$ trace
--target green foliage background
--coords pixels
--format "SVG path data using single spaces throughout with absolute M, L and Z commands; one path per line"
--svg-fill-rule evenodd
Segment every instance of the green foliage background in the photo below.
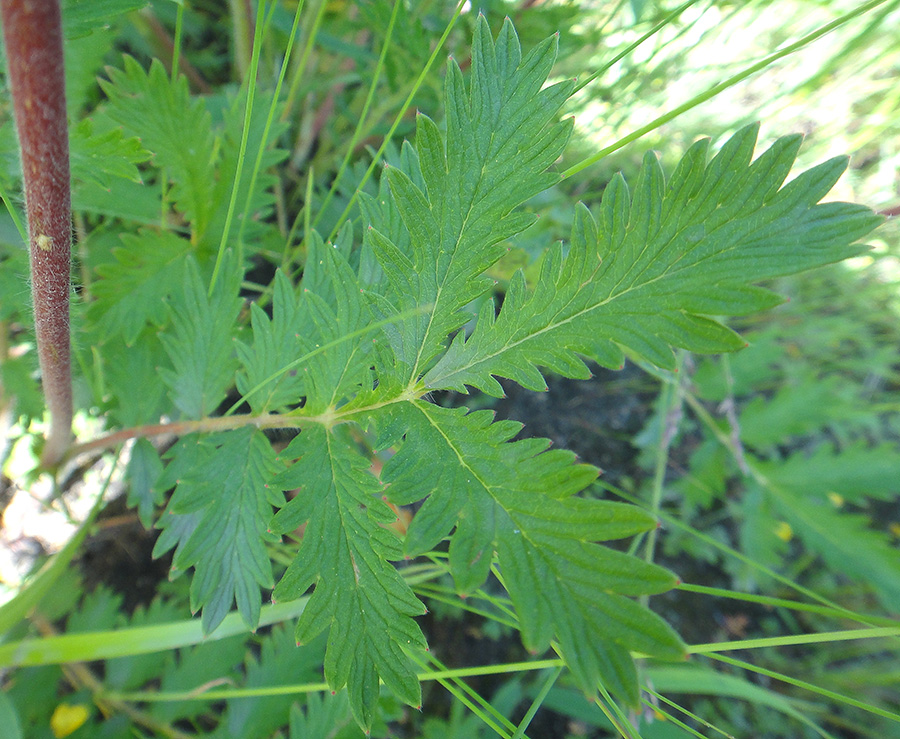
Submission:
M 870 3 L 870 12 L 707 102 L 710 86 L 859 5 L 793 1 L 790 14 L 767 3 L 693 3 L 676 17 L 667 3 L 484 4 L 484 17 L 464 12 L 446 38 L 447 72 L 431 65 L 411 94 L 411 71 L 422 70 L 454 8 L 444 3 L 314 3 L 302 10 L 300 32 L 282 84 L 278 76 L 296 5 L 275 3 L 253 18 L 215 6 L 110 2 L 66 5 L 68 84 L 78 254 L 73 322 L 83 413 L 113 430 L 172 418 L 182 435 L 164 454 L 140 438 L 128 463 L 129 503 L 161 530 L 154 555 L 173 551 L 173 578 L 148 608 L 125 616 L 118 597 L 103 589 L 82 596 L 77 578 L 59 567 L 36 578 L 37 626 L 56 621 L 76 642 L 31 642 L 22 599 L 4 606 L 3 664 L 31 664 L 12 673 L 0 706 L 29 736 L 50 736 L 49 716 L 62 702 L 93 707 L 73 736 L 125 736 L 137 726 L 157 735 L 359 736 L 358 723 L 377 736 L 522 736 L 556 714 L 592 736 L 682 737 L 708 729 L 768 736 L 889 736 L 900 720 L 895 688 L 898 593 L 896 228 L 876 231 L 873 252 L 852 243 L 879 223 L 863 206 L 824 202 L 853 154 L 855 164 L 837 194 L 887 209 L 896 204 L 896 94 L 889 83 L 897 43 L 889 28 L 899 3 Z M 587 380 L 594 364 L 618 369 L 627 359 L 644 369 L 657 409 L 638 438 L 645 472 L 615 489 L 569 453 L 517 435 L 521 425 L 433 402 L 435 391 L 504 393 L 497 376 L 542 391 L 550 372 Z M 3 406 L 17 450 L 26 449 L 42 411 L 28 340 L 27 270 L 13 219 L 3 216 L 0 252 Z M 489 665 L 493 673 L 516 672 L 489 698 L 475 693 L 424 649 L 423 602 L 447 619 L 469 610 L 502 635 L 518 630 L 532 663 Z M 745 636 L 761 638 L 751 664 L 713 663 L 721 649 L 707 646 L 682 615 L 725 599 L 767 606 Z M 14 131 L 0 125 L 0 186 L 15 215 L 18 181 Z M 77 673 L 63 699 L 54 650 L 68 660 L 106 659 L 99 682 Z M 422 698 L 422 672 L 431 673 L 454 697 L 448 715 Z M 694 95 L 698 105 L 629 144 L 630 133 Z M 239 419 L 249 411 L 261 426 L 301 430 L 285 448 Z M 173 28 L 189 74 L 172 79 L 165 43 Z M 392 533 L 398 505 L 416 507 L 403 539 Z M 372 181 L 365 168 L 387 135 L 384 172 Z M 795 686 L 786 693 L 747 676 L 764 671 Z M 299 615 L 295 634 L 282 625 L 250 637 L 246 631 Z M 610 63 L 644 32 L 668 18 L 648 42 Z M 828 647 L 828 632 L 875 629 Z M 668 620 L 702 658 L 675 666 L 686 649 Z M 854 260 L 798 278 L 785 276 L 850 257 Z M 17 451 L 5 468 L 25 485 Z M 275 608 L 261 604 L 260 590 L 274 588 Z M 809 142 L 778 135 L 809 128 Z M 625 548 L 599 544 L 636 535 Z

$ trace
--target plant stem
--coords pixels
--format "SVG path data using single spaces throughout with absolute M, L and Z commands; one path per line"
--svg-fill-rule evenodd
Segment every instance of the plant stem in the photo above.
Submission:
M 58 0 L 0 0 L 9 79 L 20 146 L 29 234 L 32 290 L 36 339 L 44 392 L 50 416 L 50 426 L 41 460 L 42 466 L 52 468 L 59 463 L 71 441 L 72 402 L 69 318 L 71 223 L 70 182 L 61 17 Z

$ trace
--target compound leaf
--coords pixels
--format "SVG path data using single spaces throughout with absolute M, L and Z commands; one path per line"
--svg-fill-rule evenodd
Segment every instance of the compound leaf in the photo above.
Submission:
M 619 176 L 606 188 L 596 221 L 585 206 L 578 206 L 568 255 L 558 245 L 547 252 L 536 288 L 529 295 L 521 272 L 512 281 L 499 315 L 487 304 L 470 338 L 458 333 L 449 350 L 424 378 L 427 386 L 465 391 L 466 384 L 498 396 L 503 392 L 493 376 L 507 377 L 530 389 L 545 389 L 538 365 L 573 378 L 590 376 L 581 356 L 615 368 L 622 365 L 624 348 L 667 370 L 674 368 L 673 346 L 701 353 L 728 351 L 743 347 L 745 342 L 715 317 L 744 314 L 772 307 L 779 299 L 753 283 L 843 259 L 861 251 L 851 242 L 869 232 L 879 219 L 865 207 L 842 203 L 815 204 L 829 191 L 847 165 L 844 158 L 829 160 L 782 186 L 799 148 L 799 137 L 784 137 L 751 163 L 758 127 L 752 124 L 735 134 L 708 164 L 708 141 L 699 141 L 687 152 L 668 183 L 654 154 L 647 155 L 632 194 Z

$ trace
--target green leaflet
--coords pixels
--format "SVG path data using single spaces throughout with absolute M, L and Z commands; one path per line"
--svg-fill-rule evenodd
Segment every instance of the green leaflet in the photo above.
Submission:
M 79 2 L 75 0 L 68 0 L 62 3 L 62 14 L 64 31 L 67 38 L 75 38 L 90 34 L 98 28 L 102 28 L 109 24 L 119 15 L 144 7 L 144 0 L 91 0 L 91 2 Z
M 871 448 L 859 442 L 842 448 L 838 453 L 825 444 L 809 455 L 797 452 L 775 463 L 765 462 L 758 463 L 766 478 L 779 486 L 822 496 L 833 493 L 852 503 L 865 504 L 870 499 L 889 501 L 894 499 L 900 474 L 900 457 L 893 446 L 886 443 Z
M 136 440 L 129 459 L 126 475 L 129 483 L 128 494 L 128 505 L 137 508 L 139 518 L 144 526 L 149 529 L 153 526 L 154 506 L 163 503 L 163 492 L 155 484 L 164 470 L 157 451 L 147 439 L 141 438 Z
M 205 683 L 218 679 L 225 675 L 237 677 L 235 667 L 241 663 L 247 653 L 247 636 L 241 634 L 225 638 L 206 641 L 197 645 L 170 651 L 168 659 L 160 677 L 160 687 L 162 691 L 192 690 L 196 685 Z M 174 721 L 181 719 L 193 719 L 201 715 L 208 705 L 201 696 L 194 700 L 155 703 L 150 709 L 153 715 L 159 720 Z M 176 613 L 171 620 L 175 621 L 181 615 Z
M 236 343 L 243 370 L 237 377 L 237 385 L 244 398 L 257 413 L 298 403 L 305 396 L 304 412 L 312 413 L 325 412 L 363 390 L 372 388 L 371 361 L 370 314 L 367 301 L 343 253 L 350 245 L 350 228 L 344 228 L 334 246 L 323 243 L 318 233 L 312 232 L 307 263 L 298 298 L 285 275 L 276 274 L 273 316 L 270 320 L 255 304 L 252 308 L 253 344 Z
M 259 587 L 272 588 L 273 579 L 264 541 L 271 538 L 266 529 L 273 506 L 282 505 L 283 497 L 266 483 L 275 471 L 274 452 L 262 432 L 248 427 L 204 438 L 192 435 L 183 438 L 165 455 L 170 462 L 155 486 L 163 490 L 175 485 L 175 491 L 157 526 L 163 529 L 154 549 L 155 558 L 174 547 L 173 572 L 178 572 L 193 567 L 195 571 L 191 584 L 191 610 L 203 609 L 202 618 L 204 630 L 210 633 L 222 621 L 235 601 L 245 623 L 254 629 L 258 623 L 261 604 Z
M 102 378 L 105 389 L 118 402 L 108 409 L 109 416 L 123 427 L 138 425 L 171 412 L 171 403 L 166 385 L 159 381 L 158 369 L 169 362 L 159 337 L 158 330 L 149 327 L 140 333 L 132 346 L 127 346 L 121 338 L 113 338 L 91 348 L 92 360 L 99 356 L 102 364 L 95 368 L 95 378 L 102 370 Z
M 530 225 L 534 216 L 514 211 L 524 201 L 558 181 L 558 175 L 546 172 L 562 151 L 571 132 L 571 122 L 556 123 L 557 111 L 573 89 L 571 80 L 543 88 L 556 56 L 557 37 L 550 37 L 523 57 L 511 22 L 507 19 L 495 43 L 483 16 L 478 18 L 473 46 L 472 80 L 467 90 L 457 63 L 451 59 L 445 85 L 447 117 L 446 142 L 433 121 L 423 114 L 417 117 L 416 149 L 404 146 L 406 166 L 385 168 L 392 200 L 380 221 L 394 224 L 393 233 L 381 231 L 382 224 L 372 223 L 366 234 L 366 249 L 373 253 L 385 275 L 380 310 L 387 315 L 430 304 L 429 311 L 404 321 L 387 334 L 399 366 L 394 370 L 403 381 L 415 380 L 441 350 L 448 335 L 462 326 L 469 317 L 460 309 L 491 286 L 491 282 L 481 274 L 506 251 L 498 243 Z M 369 200 L 368 212 L 376 208 Z
M 231 339 L 241 302 L 237 295 L 240 276 L 234 255 L 230 255 L 226 267 L 226 277 L 221 281 L 212 297 L 208 296 L 195 261 L 189 258 L 182 290 L 172 303 L 172 326 L 160 337 L 174 368 L 159 368 L 160 377 L 169 386 L 174 406 L 187 418 L 201 418 L 210 415 L 224 399 L 228 387 L 234 378 L 235 362 L 232 356 L 232 344 Z
M 852 242 L 869 232 L 880 220 L 865 207 L 843 203 L 815 204 L 829 191 L 846 166 L 845 158 L 833 159 L 806 172 L 782 187 L 799 147 L 799 137 L 784 137 L 751 163 L 758 126 L 751 125 L 736 133 L 707 165 L 708 141 L 700 141 L 687 152 L 667 184 L 656 157 L 648 153 L 632 194 L 620 176 L 607 186 L 597 220 L 581 205 L 577 210 L 568 256 L 557 246 L 547 252 L 538 284 L 529 295 L 521 272 L 511 283 L 499 316 L 486 304 L 470 337 L 458 333 L 451 347 L 424 378 L 427 386 L 464 391 L 467 384 L 497 396 L 503 393 L 493 375 L 506 377 L 534 390 L 546 387 L 537 365 L 570 377 L 588 377 L 582 356 L 609 367 L 620 367 L 625 348 L 666 369 L 674 368 L 673 347 L 708 353 L 740 349 L 745 342 L 712 316 L 746 314 L 774 306 L 779 298 L 752 283 L 837 261 L 861 252 Z
M 93 294 L 96 299 L 89 307 L 88 315 L 95 323 L 103 339 L 120 335 L 130 346 L 148 323 L 158 327 L 164 325 L 168 312 L 165 299 L 177 289 L 179 277 L 185 273 L 188 255 L 193 251 L 190 242 L 168 232 L 143 231 L 138 234 L 122 234 L 123 247 L 112 250 L 115 261 L 101 264 L 96 269 L 102 279 L 93 284 Z
M 398 518 L 383 500 L 380 483 L 368 471 L 370 464 L 344 436 L 315 427 L 301 433 L 280 456 L 285 459 L 301 459 L 273 480 L 272 485 L 282 489 L 299 488 L 296 494 L 272 520 L 271 529 L 276 533 L 287 533 L 306 523 L 298 555 L 276 587 L 274 598 L 286 601 L 300 596 L 315 583 L 313 594 L 296 627 L 297 642 L 306 643 L 327 628 L 329 633 L 324 675 L 334 691 L 347 684 L 354 715 L 363 726 L 371 725 L 371 712 L 379 692 L 379 677 L 399 698 L 416 707 L 421 703 L 421 692 L 414 668 L 403 649 L 425 649 L 425 637 L 412 617 L 423 614 L 425 609 L 389 561 L 404 558 L 398 536 L 385 526 Z
M 87 155 L 124 158 L 117 168 L 128 173 L 126 165 L 142 154 L 153 153 L 153 163 L 174 183 L 170 194 L 177 210 L 191 223 L 193 245 L 207 255 L 221 238 L 238 167 L 239 148 L 244 122 L 245 96 L 234 99 L 226 111 L 221 129 L 214 130 L 205 100 L 191 97 L 184 76 L 171 81 L 157 59 L 146 73 L 134 59 L 125 56 L 124 71 L 110 70 L 110 82 L 100 82 L 110 101 L 107 111 L 110 118 L 124 127 L 127 133 L 141 136 L 137 150 L 131 139 L 122 139 L 122 131 L 114 130 L 89 146 L 83 144 L 84 153 L 73 161 L 76 166 Z M 275 198 L 270 192 L 277 178 L 265 171 L 283 160 L 286 151 L 274 149 L 264 151 L 261 161 L 261 172 L 253 182 L 253 167 L 243 168 L 237 190 L 237 207 L 245 209 L 242 234 L 249 244 L 257 244 L 271 227 L 264 222 L 271 213 Z M 269 106 L 264 102 L 255 106 L 249 124 L 249 147 L 245 153 L 246 160 L 255 161 L 260 147 L 268 145 L 264 133 Z M 269 135 L 276 138 L 285 128 L 284 123 L 275 123 Z
M 296 401 L 305 394 L 302 373 L 295 368 L 285 369 L 293 362 L 299 351 L 298 336 L 303 327 L 301 320 L 302 311 L 288 278 L 279 270 L 274 277 L 273 315 L 270 319 L 256 303 L 251 304 L 252 346 L 238 341 L 236 345 L 242 368 L 236 379 L 237 388 L 255 413 L 261 414 L 269 410 L 278 410 Z
M 303 709 L 296 702 L 292 705 L 290 716 L 290 739 L 304 739 L 308 737 L 327 736 L 329 732 L 333 732 L 336 727 L 341 728 L 352 721 L 349 705 L 346 694 L 342 693 L 334 695 L 314 693 L 310 693 Z
M 246 655 L 246 678 L 244 685 L 249 689 L 317 681 L 320 668 L 322 653 L 321 648 L 310 648 L 299 655 L 289 625 L 279 624 L 273 628 L 272 638 L 262 640 L 258 658 L 248 649 Z M 270 695 L 260 695 L 251 700 L 237 698 L 228 700 L 221 726 L 227 728 L 223 733 L 228 736 L 250 739 L 266 739 L 275 735 L 296 699 L 295 695 L 274 693 Z
M 411 557 L 432 548 L 455 527 L 450 540 L 450 566 L 459 591 L 466 594 L 478 588 L 486 578 L 496 551 L 501 575 L 516 607 L 525 644 L 535 651 L 545 650 L 552 639 L 559 639 L 568 663 L 585 691 L 592 692 L 601 681 L 634 704 L 637 700 L 637 677 L 628 655 L 629 649 L 662 658 L 683 658 L 683 646 L 675 634 L 657 615 L 622 596 L 658 593 L 673 588 L 677 579 L 664 569 L 595 543 L 633 535 L 657 525 L 653 518 L 633 506 L 572 496 L 594 480 L 596 469 L 575 463 L 572 452 L 546 449 L 547 440 L 532 439 L 509 442 L 522 426 L 509 421 L 492 423 L 493 415 L 485 410 L 467 414 L 465 409 L 446 409 L 419 401 L 387 409 L 380 444 L 385 447 L 406 439 L 384 468 L 382 478 L 388 484 L 388 498 L 403 505 L 428 497 L 413 519 L 404 546 Z
M 199 99 L 191 99 L 186 78 L 182 76 L 173 81 L 169 79 L 160 61 L 154 60 L 147 74 L 133 58 L 125 56 L 124 71 L 110 69 L 110 82 L 101 80 L 101 86 L 110 100 L 109 116 L 125 127 L 126 132 L 140 136 L 142 145 L 154 155 L 155 164 L 165 170 L 174 183 L 172 195 L 178 208 L 190 221 L 197 237 L 202 238 L 212 216 L 212 204 L 215 176 L 211 154 L 214 150 L 210 116 L 203 101 Z
M 286 124 L 277 120 L 272 124 L 268 139 L 264 137 L 266 120 L 271 103 L 270 95 L 260 95 L 255 102 L 248 125 L 248 144 L 244 156 L 245 162 L 238 185 L 236 204 L 238 218 L 242 219 L 242 234 L 241 243 L 247 251 L 258 246 L 273 228 L 267 221 L 271 216 L 275 201 L 272 191 L 278 179 L 270 170 L 283 161 L 288 152 L 283 149 L 264 149 L 260 169 L 255 182 L 253 166 L 261 146 L 266 147 L 270 140 L 277 140 L 286 129 Z M 211 194 L 212 200 L 209 224 L 202 241 L 205 247 L 217 247 L 223 231 L 237 172 L 246 101 L 246 96 L 242 94 L 234 99 L 225 114 L 222 129 L 219 134 L 221 155 L 215 163 L 216 169 L 215 186 Z M 231 224 L 230 237 L 235 239 L 239 229 L 236 222 Z
M 348 225 L 340 233 L 334 245 L 324 243 L 316 233 L 311 240 L 306 267 L 301 285 L 304 326 L 298 337 L 300 351 L 297 355 L 306 357 L 300 370 L 307 385 L 306 410 L 312 413 L 335 407 L 347 398 L 372 387 L 371 364 L 372 338 L 364 331 L 371 321 L 368 302 L 360 289 L 356 276 L 346 259 L 351 243 L 352 231 Z
M 146 161 L 150 156 L 136 137 L 126 138 L 121 129 L 115 128 L 101 133 L 95 130 L 94 122 L 87 117 L 70 130 L 70 163 L 73 180 L 78 180 L 94 182 L 104 188 L 110 189 L 113 178 L 125 179 L 138 183 L 142 182 L 139 171 L 136 165 Z

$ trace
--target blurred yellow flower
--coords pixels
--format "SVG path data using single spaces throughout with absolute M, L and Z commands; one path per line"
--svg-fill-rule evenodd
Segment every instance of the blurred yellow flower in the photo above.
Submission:
M 793 531 L 791 525 L 784 521 L 776 523 L 775 532 L 776 536 L 786 542 L 790 542 L 793 537 Z
M 50 727 L 54 735 L 57 739 L 61 739 L 73 733 L 85 723 L 89 717 L 90 713 L 87 707 L 83 704 L 72 705 L 65 703 L 61 703 L 56 708 L 50 720 Z

